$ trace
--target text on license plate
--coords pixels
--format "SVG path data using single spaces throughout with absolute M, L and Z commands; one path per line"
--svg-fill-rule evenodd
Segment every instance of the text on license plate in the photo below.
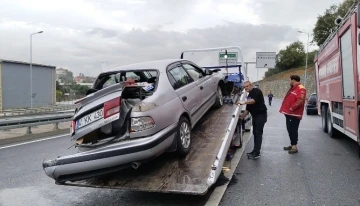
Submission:
M 90 124 L 98 120 L 103 118 L 103 109 L 99 109 L 101 110 L 98 110 L 81 118 L 78 120 L 77 120 L 76 124 L 76 128 L 78 129 Z

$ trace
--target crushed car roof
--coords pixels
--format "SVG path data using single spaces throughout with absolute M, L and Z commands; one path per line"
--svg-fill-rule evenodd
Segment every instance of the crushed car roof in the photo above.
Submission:
M 104 73 L 115 71 L 126 70 L 134 70 L 151 69 L 155 69 L 164 70 L 169 64 L 180 61 L 184 61 L 186 59 L 163 59 L 165 60 L 160 60 L 144 62 L 132 64 L 127 65 L 119 66 L 106 70 Z

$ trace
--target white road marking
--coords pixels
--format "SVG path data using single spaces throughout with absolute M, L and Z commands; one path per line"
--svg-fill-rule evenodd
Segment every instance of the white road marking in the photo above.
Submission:
M 60 135 L 46 138 L 35 140 L 21 143 L 9 145 L 8 146 L 0 147 L 0 150 L 3 149 L 14 147 L 24 145 L 33 143 L 38 142 L 49 140 L 58 138 L 67 136 L 70 134 L 62 134 L 64 135 Z

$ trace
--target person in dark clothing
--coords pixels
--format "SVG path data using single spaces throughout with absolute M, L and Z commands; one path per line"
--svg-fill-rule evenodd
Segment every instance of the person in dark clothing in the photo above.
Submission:
M 238 104 L 242 105 L 246 104 L 246 109 L 240 117 L 241 118 L 243 119 L 250 113 L 252 117 L 253 130 L 254 140 L 254 147 L 252 152 L 248 153 L 249 158 L 253 158 L 255 159 L 260 157 L 260 150 L 261 150 L 263 130 L 266 122 L 267 122 L 267 108 L 265 104 L 263 92 L 258 88 L 254 88 L 253 84 L 249 81 L 245 81 L 247 82 L 244 82 L 244 87 L 248 94 L 247 100 L 242 102 L 242 101 L 238 102 Z
M 268 95 L 269 106 L 271 106 L 273 95 L 270 90 L 270 93 Z

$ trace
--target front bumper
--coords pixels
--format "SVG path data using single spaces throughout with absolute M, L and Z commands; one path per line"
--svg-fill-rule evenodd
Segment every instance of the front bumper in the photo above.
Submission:
M 66 156 L 43 162 L 43 168 L 47 176 L 52 178 L 59 182 L 71 181 L 84 179 L 114 171 L 114 168 L 121 169 L 124 167 L 128 167 L 132 162 L 141 162 L 145 160 L 153 158 L 162 153 L 171 146 L 174 140 L 177 126 L 177 122 L 151 136 L 132 140 L 126 140 L 122 142 L 112 144 L 101 148 Z

